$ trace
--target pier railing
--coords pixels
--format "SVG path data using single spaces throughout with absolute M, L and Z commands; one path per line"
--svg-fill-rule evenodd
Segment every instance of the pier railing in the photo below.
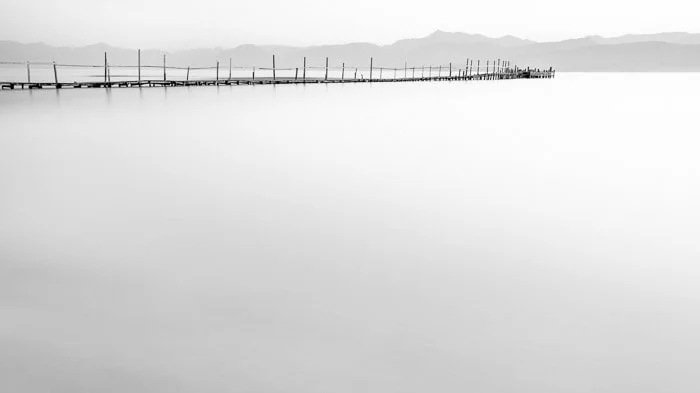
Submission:
M 325 66 L 310 66 L 304 56 L 299 67 L 279 67 L 273 54 L 270 67 L 234 66 L 231 58 L 223 67 L 220 61 L 210 67 L 175 66 L 167 64 L 167 57 L 163 55 L 163 63 L 158 65 L 141 64 L 140 50 L 136 65 L 111 64 L 105 52 L 104 64 L 65 64 L 53 62 L 0 62 L 0 66 L 15 68 L 11 81 L 0 76 L 0 88 L 5 89 L 25 88 L 102 87 L 222 85 L 239 84 L 318 83 L 431 81 L 464 80 L 493 80 L 554 77 L 555 73 L 552 67 L 545 70 L 521 67 L 506 60 L 479 60 L 469 59 L 461 63 L 435 64 L 415 66 L 404 63 L 403 67 L 385 67 L 376 64 L 371 56 L 365 65 L 330 64 L 329 58 L 325 58 Z M 26 66 L 26 78 L 19 70 Z

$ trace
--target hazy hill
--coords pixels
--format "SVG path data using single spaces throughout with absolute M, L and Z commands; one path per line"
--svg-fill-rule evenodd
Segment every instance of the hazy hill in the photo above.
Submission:
M 463 66 L 467 59 L 490 61 L 500 58 L 521 65 L 544 68 L 552 66 L 561 71 L 700 71 L 700 34 L 678 33 L 666 33 L 642 35 L 630 35 L 608 38 L 593 36 L 578 39 L 540 43 L 511 36 L 492 38 L 477 34 L 443 32 L 439 30 L 425 37 L 400 40 L 390 45 L 381 46 L 369 43 L 358 43 L 304 47 L 243 45 L 233 48 L 203 48 L 166 53 L 168 65 L 191 66 L 214 66 L 219 59 L 224 69 L 231 58 L 235 66 L 270 67 L 272 54 L 276 55 L 278 67 L 300 67 L 305 56 L 309 66 L 323 66 L 326 57 L 330 58 L 331 65 L 338 66 L 344 62 L 349 66 L 368 67 L 370 56 L 375 58 L 375 66 L 402 67 L 406 61 L 411 66 L 447 64 L 452 61 L 456 66 Z M 110 65 L 136 64 L 136 50 L 112 47 L 106 44 L 98 44 L 82 47 L 53 47 L 41 43 L 27 44 L 0 40 L 0 61 L 55 61 L 65 64 L 103 64 L 104 52 L 108 52 Z M 158 50 L 142 50 L 142 64 L 162 65 L 164 51 Z
M 668 32 L 670 33 L 647 34 L 641 34 L 635 35 L 631 34 L 618 37 L 606 38 L 598 36 L 592 36 L 591 39 L 600 44 L 604 44 L 608 45 L 613 44 L 622 44 L 648 42 L 660 42 L 680 44 L 691 45 L 695 45 L 700 44 L 700 34 L 693 34 L 682 32 Z

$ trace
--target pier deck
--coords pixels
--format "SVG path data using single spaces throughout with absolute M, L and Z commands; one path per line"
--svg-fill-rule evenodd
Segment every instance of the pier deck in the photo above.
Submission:
M 346 83 L 372 83 L 450 81 L 504 80 L 515 79 L 530 79 L 553 78 L 555 73 L 553 70 L 538 71 L 528 70 L 514 72 L 452 75 L 421 77 L 387 78 L 324 78 L 294 77 L 234 78 L 204 79 L 191 80 L 163 79 L 104 81 L 40 82 L 0 81 L 0 89 L 5 90 L 23 89 L 102 88 L 140 87 L 167 87 L 190 86 L 206 86 L 292 84 L 323 84 Z

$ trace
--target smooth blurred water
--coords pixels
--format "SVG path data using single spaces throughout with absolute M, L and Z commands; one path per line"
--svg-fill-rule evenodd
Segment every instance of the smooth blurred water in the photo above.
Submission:
M 560 74 L 553 80 L 297 86 L 261 86 L 0 92 L 0 391 L 17 392 L 534 392 L 697 392 L 700 332 L 700 206 L 700 119 L 697 115 L 698 74 Z

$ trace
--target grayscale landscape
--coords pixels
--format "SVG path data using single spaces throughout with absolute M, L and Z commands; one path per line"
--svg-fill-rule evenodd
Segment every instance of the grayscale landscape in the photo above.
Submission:
M 269 0 L 263 3 L 234 0 L 11 1 L 0 1 L 0 274 L 0 393 L 697 393 L 700 358 L 700 120 L 697 97 L 700 90 L 700 5 L 684 0 L 655 3 L 615 0 L 468 3 L 454 0 L 432 3 L 401 0 Z

